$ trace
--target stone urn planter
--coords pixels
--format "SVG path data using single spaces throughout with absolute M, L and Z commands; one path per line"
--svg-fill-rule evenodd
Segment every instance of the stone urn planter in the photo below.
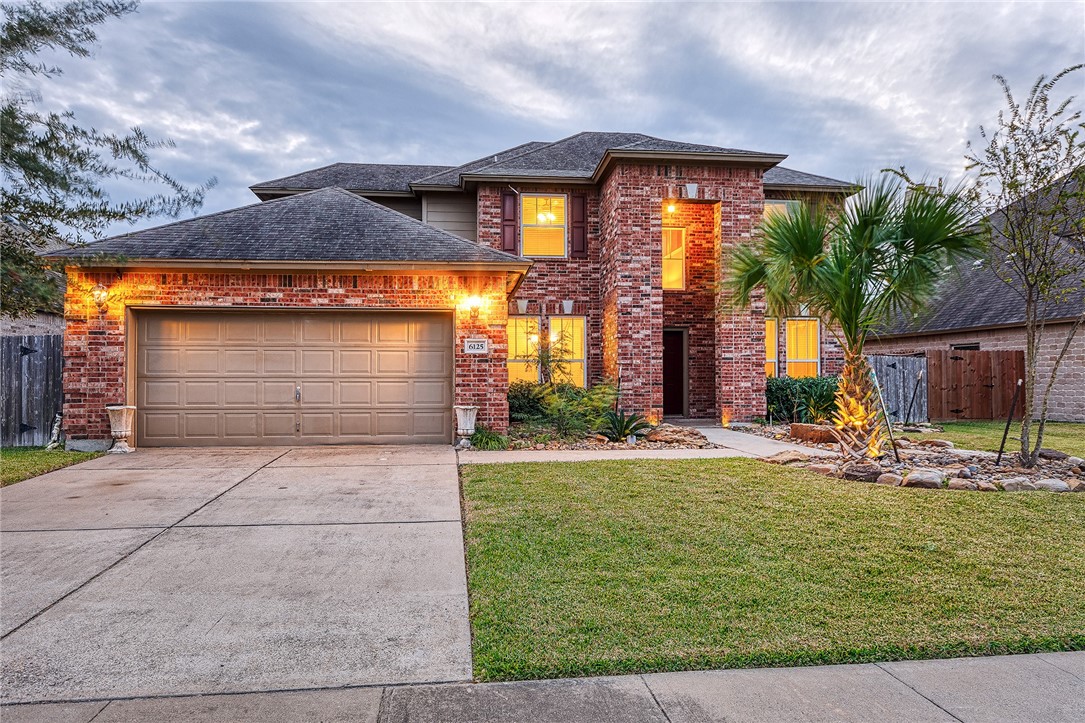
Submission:
M 116 405 L 107 405 L 106 409 L 109 416 L 111 431 L 114 443 L 108 453 L 113 454 L 121 454 L 130 453 L 134 451 L 127 443 L 127 439 L 131 437 L 133 433 L 136 406 Z
M 477 414 L 479 409 L 479 406 L 453 406 L 456 414 L 457 428 L 456 432 L 458 436 L 465 437 L 469 437 L 474 434 L 475 430 Z

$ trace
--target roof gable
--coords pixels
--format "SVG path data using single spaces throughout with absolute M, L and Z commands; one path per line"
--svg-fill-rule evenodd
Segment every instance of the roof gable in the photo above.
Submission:
M 428 225 L 340 188 L 326 188 L 138 231 L 52 254 L 56 258 L 93 258 L 103 256 L 119 256 L 126 260 L 164 260 L 290 262 L 360 262 L 527 265 L 525 259 L 486 247 Z

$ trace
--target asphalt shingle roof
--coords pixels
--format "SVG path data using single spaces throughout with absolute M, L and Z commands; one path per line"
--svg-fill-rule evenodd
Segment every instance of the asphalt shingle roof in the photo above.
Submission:
M 255 184 L 249 187 L 254 191 L 287 189 L 294 190 L 313 190 L 329 187 L 339 187 L 354 191 L 388 191 L 411 192 L 409 184 L 417 179 L 451 169 L 451 166 L 437 165 L 414 165 L 347 163 L 337 163 L 277 179 Z
M 328 188 L 289 196 L 106 239 L 50 255 L 61 258 L 81 258 L 116 255 L 128 259 L 151 259 L 285 261 L 433 262 L 454 263 L 525 263 L 524 259 L 469 241 L 411 218 L 341 188 Z
M 511 158 L 551 145 L 550 142 L 531 141 L 509 149 L 470 162 L 456 167 L 450 168 L 426 177 L 418 179 L 412 182 L 421 185 L 445 185 L 451 187 L 459 188 L 461 174 L 468 173 L 492 164 L 506 161 Z
M 766 186 L 787 186 L 845 188 L 851 188 L 854 184 L 848 182 L 778 166 L 766 170 L 763 181 Z

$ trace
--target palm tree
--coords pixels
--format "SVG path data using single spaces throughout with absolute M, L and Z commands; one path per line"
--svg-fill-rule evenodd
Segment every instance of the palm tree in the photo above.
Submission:
M 939 279 L 961 259 L 979 256 L 983 243 L 959 191 L 934 190 L 915 185 L 907 194 L 899 179 L 887 175 L 860 190 L 842 206 L 799 206 L 792 214 L 771 216 L 762 223 L 757 241 L 737 248 L 731 258 L 727 287 L 731 294 L 731 303 L 740 308 L 748 308 L 755 294 L 763 290 L 770 314 L 791 316 L 801 305 L 825 321 L 844 349 L 844 366 L 835 398 L 834 431 L 844 453 L 854 459 L 882 455 L 881 417 L 876 404 L 871 370 L 862 352 L 869 333 L 894 313 L 911 313 L 929 299 Z

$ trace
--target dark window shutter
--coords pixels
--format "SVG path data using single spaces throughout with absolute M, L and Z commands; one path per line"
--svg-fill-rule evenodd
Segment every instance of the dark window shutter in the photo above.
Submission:
M 584 258 L 588 257 L 587 246 L 587 200 L 585 195 L 571 195 L 570 200 L 570 257 L 577 258 Z
M 501 200 L 501 232 L 502 250 L 514 254 L 518 253 L 517 245 L 518 231 L 518 195 L 512 192 L 503 192 Z

